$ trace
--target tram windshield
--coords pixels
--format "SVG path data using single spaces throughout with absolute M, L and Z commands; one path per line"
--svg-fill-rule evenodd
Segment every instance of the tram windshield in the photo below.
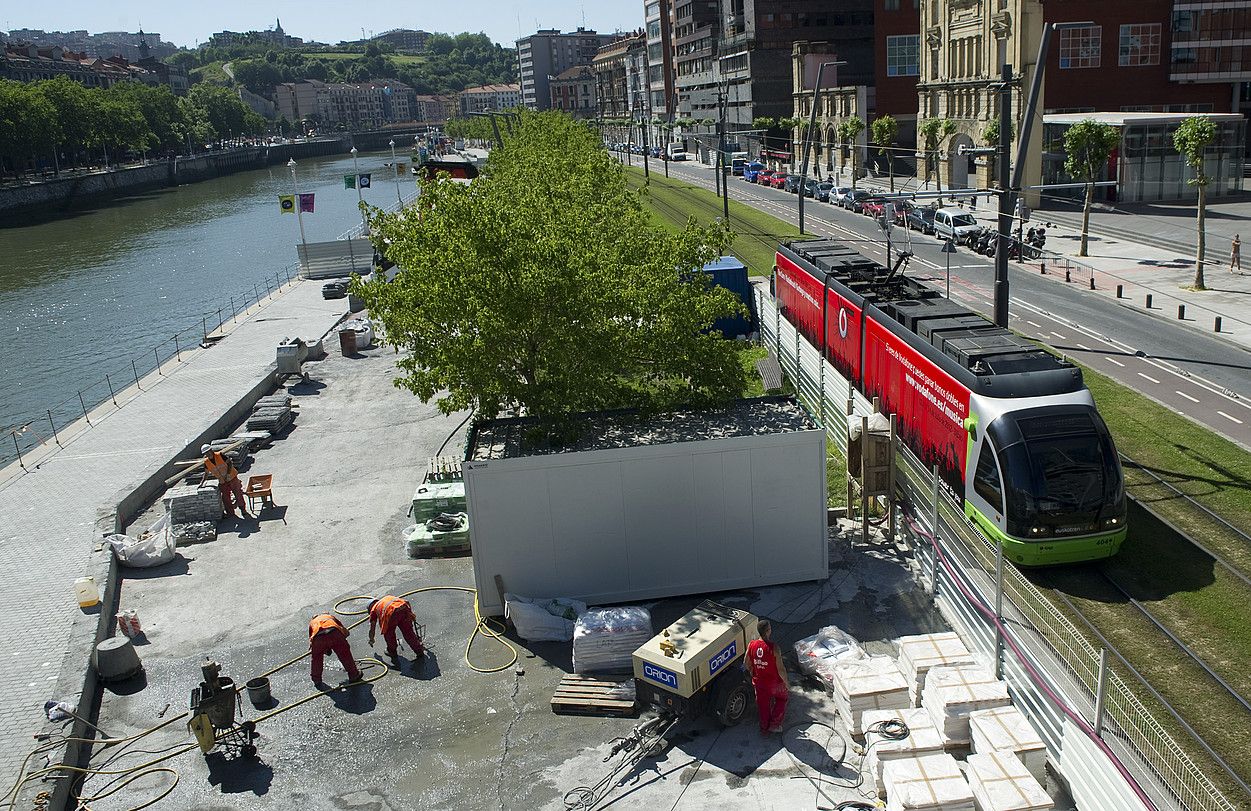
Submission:
M 1011 415 L 998 432 L 1000 464 L 1004 473 L 1009 532 L 1026 536 L 1079 534 L 1100 531 L 1111 518 L 1122 518 L 1124 510 L 1123 482 L 1115 451 L 1106 427 L 1097 413 L 1091 408 L 1076 407 L 1057 409 L 1038 409 Z

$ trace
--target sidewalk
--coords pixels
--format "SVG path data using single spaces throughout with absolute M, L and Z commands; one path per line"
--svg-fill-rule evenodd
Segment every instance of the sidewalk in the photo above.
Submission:
M 63 698 L 53 694 L 63 665 L 82 668 L 87 663 L 66 659 L 73 619 L 81 613 L 74 600 L 73 580 L 85 571 L 96 537 L 96 521 L 116 505 L 120 495 L 133 489 L 201 435 L 273 369 L 276 344 L 286 336 L 320 336 L 344 313 L 345 301 L 323 301 L 318 283 L 296 281 L 254 309 L 213 348 L 184 353 L 181 363 L 166 364 L 163 376 L 148 376 L 139 392 L 133 386 L 117 395 L 121 407 L 102 406 L 92 414 L 92 426 L 62 440 L 66 446 L 27 460 L 27 474 L 15 465 L 0 471 L 0 545 L 6 572 L 5 586 L 0 596 L 0 633 L 6 640 L 7 662 L 0 672 L 0 772 L 12 775 L 33 744 L 32 735 L 42 727 L 44 701 Z

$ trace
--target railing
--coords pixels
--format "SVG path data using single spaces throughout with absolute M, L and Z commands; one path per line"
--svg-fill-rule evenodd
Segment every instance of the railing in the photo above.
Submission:
M 291 264 L 229 299 L 229 303 L 206 314 L 201 319 L 144 352 L 133 356 L 99 379 L 76 390 L 73 395 L 20 424 L 6 429 L 0 448 L 0 467 L 16 462 L 25 471 L 29 457 L 38 455 L 43 446 L 54 444 L 59 447 L 93 425 L 93 421 L 123 407 L 135 393 L 150 384 L 144 381 L 152 372 L 164 377 L 172 361 L 177 364 L 190 352 L 211 345 L 210 338 L 258 303 L 297 278 L 298 265 Z
M 412 203 L 421 194 L 419 189 L 405 196 L 402 192 L 402 202 L 398 202 L 394 204 L 390 204 L 383 210 L 388 213 L 392 213 Z M 362 236 L 366 234 L 365 223 L 361 223 L 350 228 L 336 237 L 337 240 L 346 240 Z
M 1162 808 L 1161 800 L 1186 811 L 1234 811 L 1235 807 L 1193 761 L 1117 673 L 1104 669 L 1102 731 L 1096 738 L 1081 713 L 1092 714 L 1100 688 L 1101 652 L 1009 562 L 1004 561 L 1002 592 L 1007 620 L 987 615 L 986 606 L 994 605 L 999 560 L 996 548 L 965 517 L 960 505 L 945 494 L 936 474 L 902 445 L 896 456 L 897 492 L 907 506 L 903 534 L 912 544 L 920 581 L 925 582 L 968 642 L 997 663 L 1017 705 L 1023 707 L 1039 731 L 1056 766 L 1091 808 Z M 858 416 L 872 414 L 873 406 L 783 317 L 766 291 L 756 289 L 762 343 L 773 351 L 804 405 L 823 426 L 832 445 L 846 456 L 848 412 Z M 1144 802 L 1138 783 L 1151 783 L 1153 803 Z M 1128 780 L 1119 762 L 1134 766 L 1138 781 Z M 1001 634 L 1005 621 L 1013 631 Z

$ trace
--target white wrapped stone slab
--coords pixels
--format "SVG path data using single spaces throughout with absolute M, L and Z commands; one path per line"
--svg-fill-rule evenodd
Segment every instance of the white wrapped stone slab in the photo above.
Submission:
M 886 811 L 974 811 L 974 800 L 972 792 L 955 759 L 949 753 L 890 761 L 885 765 L 883 777 L 887 792 Z
M 943 666 L 970 665 L 977 662 L 958 635 L 953 632 L 905 636 L 898 639 L 900 668 L 909 682 L 910 697 L 914 706 L 919 706 L 926 675 L 931 668 Z
M 611 607 L 590 609 L 578 617 L 575 624 L 573 638 L 573 668 L 575 673 L 630 671 L 633 666 L 632 653 L 653 636 L 650 613 L 643 607 Z
M 1047 750 L 1037 731 L 1021 711 L 1015 707 L 1007 706 L 992 709 L 975 711 L 969 714 L 970 731 L 973 751 L 977 753 L 986 753 L 994 751 L 1009 751 L 1014 753 L 1036 780 L 1045 784 L 1045 768 L 1047 760 Z
M 948 667 L 935 667 L 928 672 L 922 696 L 922 703 L 941 732 L 948 747 L 968 745 L 971 741 L 968 716 L 971 712 L 1010 705 L 1006 683 L 994 678 L 991 672 L 983 667 L 965 665 Z
M 1054 808 L 1054 803 L 1043 787 L 1011 751 L 994 751 L 993 752 L 973 754 L 968 757 L 968 781 L 979 811 L 1048 811 Z
M 895 661 L 890 656 L 871 656 L 866 658 L 839 661 L 830 668 L 833 698 L 852 735 L 858 736 L 862 734 L 861 716 L 867 710 L 904 709 L 909 707 L 907 684 Z
M 896 710 L 870 710 L 862 714 L 866 752 L 863 771 L 869 773 L 878 796 L 885 796 L 885 785 L 883 779 L 884 764 L 893 760 L 943 753 L 943 740 L 925 709 L 917 708 Z M 900 721 L 908 727 L 908 736 L 901 739 L 893 739 L 878 729 L 878 725 L 892 721 Z

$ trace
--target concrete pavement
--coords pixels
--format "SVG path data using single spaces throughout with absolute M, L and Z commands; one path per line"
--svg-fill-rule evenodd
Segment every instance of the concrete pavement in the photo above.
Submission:
M 97 541 L 97 519 L 113 510 L 123 497 L 189 447 L 273 371 L 276 344 L 286 336 L 317 336 L 327 331 L 344 312 L 344 300 L 322 301 L 318 283 L 295 281 L 252 309 L 211 349 L 183 352 L 181 362 L 166 363 L 162 374 L 146 377 L 141 391 L 132 386 L 117 395 L 118 408 L 109 403 L 91 413 L 92 427 L 61 434 L 62 448 L 52 446 L 26 458 L 27 473 L 14 464 L 0 472 L 0 558 L 6 570 L 5 588 L 0 593 L 0 632 L 8 642 L 4 668 L 0 669 L 0 773 L 13 774 L 33 743 L 31 736 L 44 724 L 43 702 L 66 697 L 53 694 L 62 667 L 83 669 L 87 650 L 66 651 L 74 618 L 82 614 L 74 598 L 73 580 L 84 572 Z

